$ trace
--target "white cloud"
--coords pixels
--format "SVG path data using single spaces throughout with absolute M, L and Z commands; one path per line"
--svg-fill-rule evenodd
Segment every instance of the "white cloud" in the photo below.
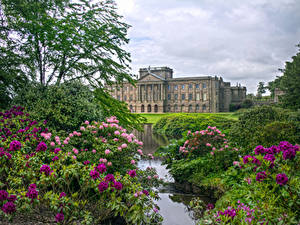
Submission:
M 203 74 L 222 76 L 225 81 L 230 81 L 234 84 L 239 82 L 247 86 L 249 92 L 255 92 L 259 81 L 271 81 L 279 74 L 277 70 L 284 67 L 284 62 L 290 59 L 298 50 L 294 47 L 300 40 L 300 0 L 259 0 L 247 1 L 231 0 L 225 1 L 217 0 L 213 1 L 207 0 L 166 0 L 162 1 L 156 0 L 117 0 L 120 12 L 124 17 L 125 21 L 133 26 L 129 29 L 130 44 L 126 47 L 132 55 L 132 68 L 134 73 L 138 73 L 138 68 L 150 66 L 168 66 L 174 69 L 175 76 L 195 76 Z

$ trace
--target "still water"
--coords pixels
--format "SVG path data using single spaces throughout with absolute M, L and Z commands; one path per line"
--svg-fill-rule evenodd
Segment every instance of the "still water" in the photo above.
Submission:
M 153 160 L 141 160 L 138 165 L 140 169 L 145 169 L 149 166 L 155 168 L 160 178 L 162 178 L 169 183 L 165 186 L 159 188 L 158 190 L 160 198 L 157 203 L 160 208 L 160 214 L 164 217 L 163 225 L 193 225 L 198 222 L 193 218 L 193 213 L 188 207 L 189 201 L 194 197 L 200 197 L 204 202 L 208 202 L 210 200 L 204 196 L 196 196 L 192 194 L 182 192 L 176 189 L 174 184 L 174 180 L 168 172 L 166 166 L 162 165 L 162 160 L 158 158 L 154 158 Z M 136 137 L 144 143 L 143 150 L 144 154 L 154 153 L 159 146 L 164 146 L 168 144 L 168 139 L 162 136 L 156 135 L 152 133 L 152 124 L 144 124 L 144 132 L 135 132 Z

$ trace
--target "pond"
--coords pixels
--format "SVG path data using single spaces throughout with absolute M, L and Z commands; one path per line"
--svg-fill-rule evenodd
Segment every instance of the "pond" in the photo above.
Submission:
M 164 179 L 168 184 L 159 188 L 158 189 L 160 199 L 157 203 L 160 208 L 160 213 L 164 218 L 163 225 L 193 225 L 197 223 L 197 222 L 193 216 L 193 212 L 188 208 L 189 201 L 194 197 L 198 197 L 205 202 L 209 202 L 211 200 L 206 196 L 194 195 L 190 193 L 185 193 L 180 190 L 176 189 L 175 185 L 174 180 L 167 170 L 165 165 L 162 165 L 162 160 L 158 158 L 154 158 L 153 160 L 141 160 L 138 165 L 140 169 L 145 169 L 148 167 L 152 167 L 156 169 L 159 177 Z M 168 138 L 158 135 L 152 133 L 152 124 L 144 124 L 144 132 L 135 132 L 135 136 L 144 143 L 143 150 L 144 154 L 154 153 L 159 146 L 164 146 L 168 144 Z

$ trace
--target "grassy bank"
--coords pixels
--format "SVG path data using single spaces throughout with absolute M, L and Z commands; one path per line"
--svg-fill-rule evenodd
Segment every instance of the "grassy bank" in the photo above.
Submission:
M 147 119 L 147 123 L 152 123 L 154 124 L 158 122 L 161 118 L 172 115 L 190 115 L 201 116 L 205 117 L 215 115 L 230 119 L 237 120 L 238 120 L 238 116 L 236 114 L 232 113 L 164 113 L 160 114 L 156 113 L 151 114 L 145 113 L 143 113 L 139 115 L 141 115 Z

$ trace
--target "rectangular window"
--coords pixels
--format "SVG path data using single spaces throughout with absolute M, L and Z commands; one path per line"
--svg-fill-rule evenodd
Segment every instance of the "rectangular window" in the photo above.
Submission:
M 178 90 L 178 85 L 175 85 L 174 88 L 174 90 Z
M 174 97 L 175 100 L 178 100 L 178 94 L 175 94 Z
M 196 89 L 199 89 L 199 84 L 196 84 Z
M 168 94 L 168 100 L 171 100 L 171 94 Z
M 206 87 L 206 83 L 203 83 L 202 86 L 203 89 L 207 88 Z
M 189 89 L 192 89 L 193 88 L 193 84 L 189 84 Z
M 183 83 L 181 87 L 183 91 L 185 87 L 185 86 Z
M 171 88 L 169 84 L 168 86 L 168 90 L 171 90 Z
M 120 95 L 117 95 L 117 99 L 120 100 Z
M 128 96 L 124 95 L 124 101 L 127 101 L 127 97 Z
M 188 99 L 191 100 L 193 99 L 193 95 L 191 94 L 190 93 Z
M 133 96 L 131 94 L 130 96 L 130 101 L 134 100 L 133 99 Z
M 132 85 L 130 88 L 130 91 L 134 90 L 133 89 Z
M 199 101 L 200 99 L 200 93 L 196 93 L 196 100 Z
M 182 94 L 181 99 L 184 100 L 185 100 L 185 94 Z
M 207 94 L 205 92 L 203 95 L 203 101 L 206 101 L 207 99 Z

